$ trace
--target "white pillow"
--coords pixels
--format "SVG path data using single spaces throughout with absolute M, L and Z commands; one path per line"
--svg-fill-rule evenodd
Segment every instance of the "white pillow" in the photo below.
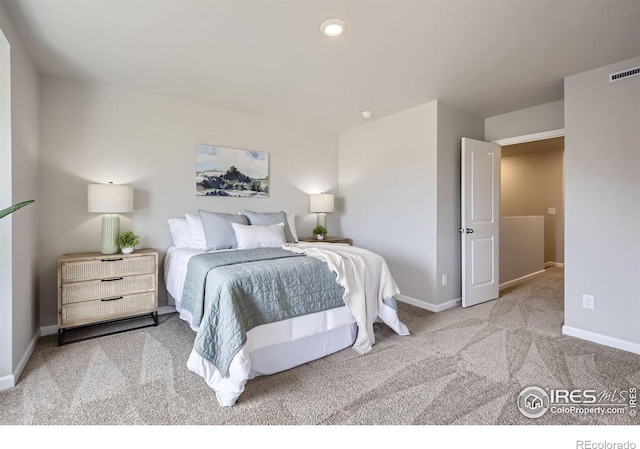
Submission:
M 284 227 L 284 223 L 279 223 L 272 225 L 245 225 L 237 223 L 231 223 L 235 236 L 237 244 L 237 249 L 269 248 L 274 247 L 281 248 L 286 242 Z
M 173 246 L 178 247 L 191 247 L 190 239 L 190 235 L 187 220 L 184 218 L 173 218 L 167 220 L 172 238 L 173 242 Z
M 289 225 L 289 227 L 294 238 L 295 242 L 298 242 L 298 238 L 295 226 L 295 213 L 293 214 L 287 214 L 287 221 Z
M 298 238 L 297 233 L 295 226 L 295 213 L 291 213 L 293 214 L 286 214 L 287 218 L 287 222 L 295 242 L 299 242 Z M 238 212 L 239 216 L 244 214 L 242 212 Z
M 205 233 L 203 225 L 200 217 L 195 215 L 190 214 L 186 213 L 185 215 L 188 226 L 190 238 L 190 244 L 192 248 L 203 249 L 203 250 L 207 248 Z

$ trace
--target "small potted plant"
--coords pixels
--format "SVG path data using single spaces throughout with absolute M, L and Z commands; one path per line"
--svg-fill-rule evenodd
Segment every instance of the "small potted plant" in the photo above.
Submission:
M 136 235 L 131 231 L 127 231 L 118 235 L 117 242 L 121 249 L 123 254 L 129 254 L 133 252 L 135 247 L 140 243 L 140 236 Z
M 327 229 L 321 225 L 317 225 L 312 231 L 318 240 L 322 240 L 326 237 L 327 233 Z

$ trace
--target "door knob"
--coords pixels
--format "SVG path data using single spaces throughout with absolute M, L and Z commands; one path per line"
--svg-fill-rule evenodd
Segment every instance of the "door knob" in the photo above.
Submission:
M 466 233 L 473 233 L 474 231 L 473 229 L 469 228 L 467 228 L 466 231 Z

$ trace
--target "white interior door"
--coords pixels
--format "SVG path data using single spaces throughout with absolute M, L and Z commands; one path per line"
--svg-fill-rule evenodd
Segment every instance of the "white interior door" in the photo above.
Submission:
M 495 144 L 462 137 L 461 207 L 462 271 L 462 306 L 467 307 L 498 298 L 499 294 L 499 233 L 500 167 L 501 147 Z

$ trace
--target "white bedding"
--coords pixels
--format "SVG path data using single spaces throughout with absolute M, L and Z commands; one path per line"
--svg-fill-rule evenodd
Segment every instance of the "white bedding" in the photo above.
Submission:
M 323 261 L 336 276 L 336 282 L 345 289 L 344 300 L 356 322 L 358 327 L 357 339 L 353 347 L 360 355 L 370 352 L 375 341 L 373 323 L 380 319 L 400 335 L 409 335 L 408 329 L 398 318 L 396 313 L 386 313 L 390 308 L 384 304 L 383 300 L 393 298 L 400 293 L 399 289 L 392 276 L 384 258 L 377 254 L 365 249 L 345 244 L 319 243 L 306 243 L 286 244 L 284 248 L 296 253 L 301 253 Z
M 215 367 L 192 350 L 187 365 L 191 371 L 201 376 L 215 392 L 219 405 L 232 406 L 244 389 L 247 380 L 257 376 L 276 373 L 323 357 L 353 345 L 357 332 L 356 324 L 347 307 L 345 306 L 325 311 L 306 315 L 256 327 L 247 332 L 247 340 L 243 348 L 233 359 L 229 369 L 229 377 L 223 378 Z M 184 286 L 189 258 L 205 252 L 197 249 L 171 247 L 167 252 L 164 264 L 165 283 L 168 292 L 174 300 L 176 309 L 182 319 L 188 322 L 195 332 L 190 314 L 180 308 L 180 300 Z

